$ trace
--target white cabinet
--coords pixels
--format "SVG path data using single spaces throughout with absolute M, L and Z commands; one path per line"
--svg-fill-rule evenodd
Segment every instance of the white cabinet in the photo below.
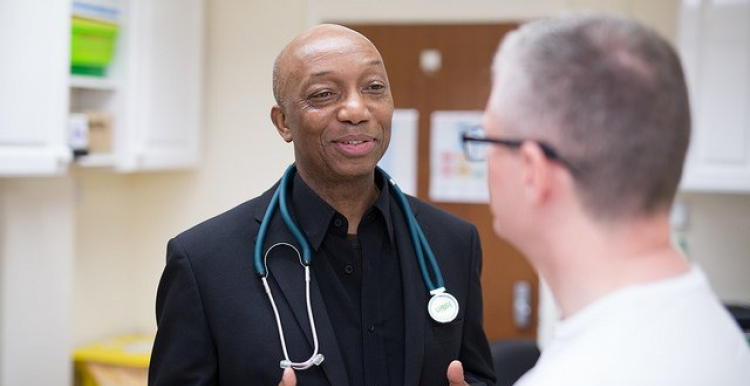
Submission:
M 3 2 L 0 6 L 0 52 L 3 58 L 0 65 L 0 176 L 27 175 L 44 175 L 64 173 L 72 159 L 67 143 L 67 117 L 70 112 L 91 110 L 104 111 L 112 116 L 112 154 L 85 156 L 76 161 L 82 166 L 107 166 L 123 172 L 193 167 L 199 160 L 202 96 L 203 28 L 204 0 L 119 0 L 119 31 L 115 57 L 106 78 L 100 79 L 69 75 L 69 57 L 71 4 L 67 1 L 27 0 Z
M 115 129 L 115 168 L 126 171 L 190 167 L 198 163 L 202 102 L 203 24 L 203 0 L 130 0 L 127 17 L 129 21 L 124 43 L 127 56 L 124 60 L 124 115 L 123 130 Z
M 750 0 L 684 0 L 680 20 L 679 46 L 687 77 L 693 114 L 693 134 L 681 188 L 686 191 L 750 192 Z
M 66 145 L 65 128 L 68 112 L 68 70 L 70 22 L 69 15 L 69 6 L 66 1 L 26 0 L 0 2 L 0 73 L 0 175 L 49 175 L 64 172 L 71 157 L 70 151 Z

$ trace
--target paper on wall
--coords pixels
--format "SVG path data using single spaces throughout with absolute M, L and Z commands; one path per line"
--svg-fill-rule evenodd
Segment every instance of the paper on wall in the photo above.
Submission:
M 393 113 L 390 144 L 388 149 L 378 164 L 383 169 L 393 178 L 404 193 L 416 196 L 417 190 L 418 121 L 419 117 L 418 111 L 414 109 L 396 109 Z
M 489 199 L 486 164 L 485 162 L 468 162 L 463 153 L 461 135 L 465 130 L 481 125 L 483 111 L 436 111 L 431 115 L 430 168 L 430 179 L 429 196 L 431 201 L 436 202 L 469 203 L 487 203 Z

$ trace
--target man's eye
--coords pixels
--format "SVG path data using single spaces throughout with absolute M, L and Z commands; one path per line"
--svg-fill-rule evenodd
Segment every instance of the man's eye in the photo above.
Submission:
M 381 84 L 373 84 L 368 87 L 370 90 L 374 90 L 376 91 L 385 89 L 385 86 Z
M 322 92 L 311 95 L 310 99 L 316 99 L 316 100 L 329 98 L 329 97 L 333 96 L 333 93 L 329 91 L 325 91 L 323 92 Z

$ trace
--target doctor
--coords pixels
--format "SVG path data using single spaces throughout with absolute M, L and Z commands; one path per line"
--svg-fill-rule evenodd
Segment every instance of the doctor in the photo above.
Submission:
M 167 262 L 157 293 L 157 333 L 149 374 L 149 385 L 322 385 L 349 386 L 495 384 L 490 355 L 482 325 L 481 250 L 476 227 L 410 196 L 406 201 L 435 257 L 438 270 L 428 273 L 434 281 L 441 271 L 445 287 L 455 299 L 458 313 L 440 321 L 426 309 L 432 290 L 423 276 L 408 218 L 386 177 L 375 167 L 389 145 L 393 102 L 383 59 L 370 41 L 355 31 L 336 25 L 319 25 L 295 38 L 278 56 L 273 70 L 273 90 L 277 105 L 271 109 L 271 118 L 283 140 L 294 145 L 295 167 L 284 177 L 288 184 L 275 204 L 284 203 L 303 240 L 299 241 L 272 205 L 270 215 L 265 216 L 279 183 L 264 194 L 180 234 L 169 242 Z M 307 290 L 303 265 L 305 243 L 309 243 L 311 281 Z M 263 255 L 260 269 L 254 263 L 255 243 Z M 267 217 L 267 234 L 258 237 L 263 218 Z M 261 277 L 265 277 L 274 303 L 270 302 Z

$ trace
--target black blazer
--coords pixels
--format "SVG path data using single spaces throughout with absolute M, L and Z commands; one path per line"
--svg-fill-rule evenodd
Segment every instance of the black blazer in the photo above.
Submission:
M 156 309 L 158 329 L 149 369 L 149 386 L 221 385 L 226 386 L 277 386 L 283 373 L 279 363 L 283 356 L 277 325 L 269 301 L 253 265 L 253 248 L 262 218 L 276 187 L 260 196 L 190 229 L 168 242 L 167 263 L 157 292 Z M 475 226 L 410 196 L 409 203 L 435 254 L 442 272 L 447 290 L 458 299 L 460 310 L 457 319 L 447 325 L 434 322 L 426 312 L 429 295 L 423 282 L 409 234 L 399 207 L 391 204 L 391 213 L 401 265 L 405 313 L 405 375 L 403 385 L 440 386 L 447 385 L 446 371 L 450 360 L 462 360 L 468 383 L 494 385 L 491 356 L 482 325 L 483 318 L 480 277 L 481 263 L 481 247 Z M 312 354 L 312 336 L 306 313 L 303 271 L 292 248 L 280 248 L 268 262 L 271 274 L 269 280 L 282 321 L 289 354 L 294 361 L 306 360 Z M 361 386 L 349 384 L 334 331 L 323 300 L 313 277 L 311 289 L 311 301 L 320 344 L 320 352 L 326 357 L 321 366 L 296 373 L 299 386 Z M 269 227 L 264 249 L 277 242 L 296 243 L 276 212 Z

